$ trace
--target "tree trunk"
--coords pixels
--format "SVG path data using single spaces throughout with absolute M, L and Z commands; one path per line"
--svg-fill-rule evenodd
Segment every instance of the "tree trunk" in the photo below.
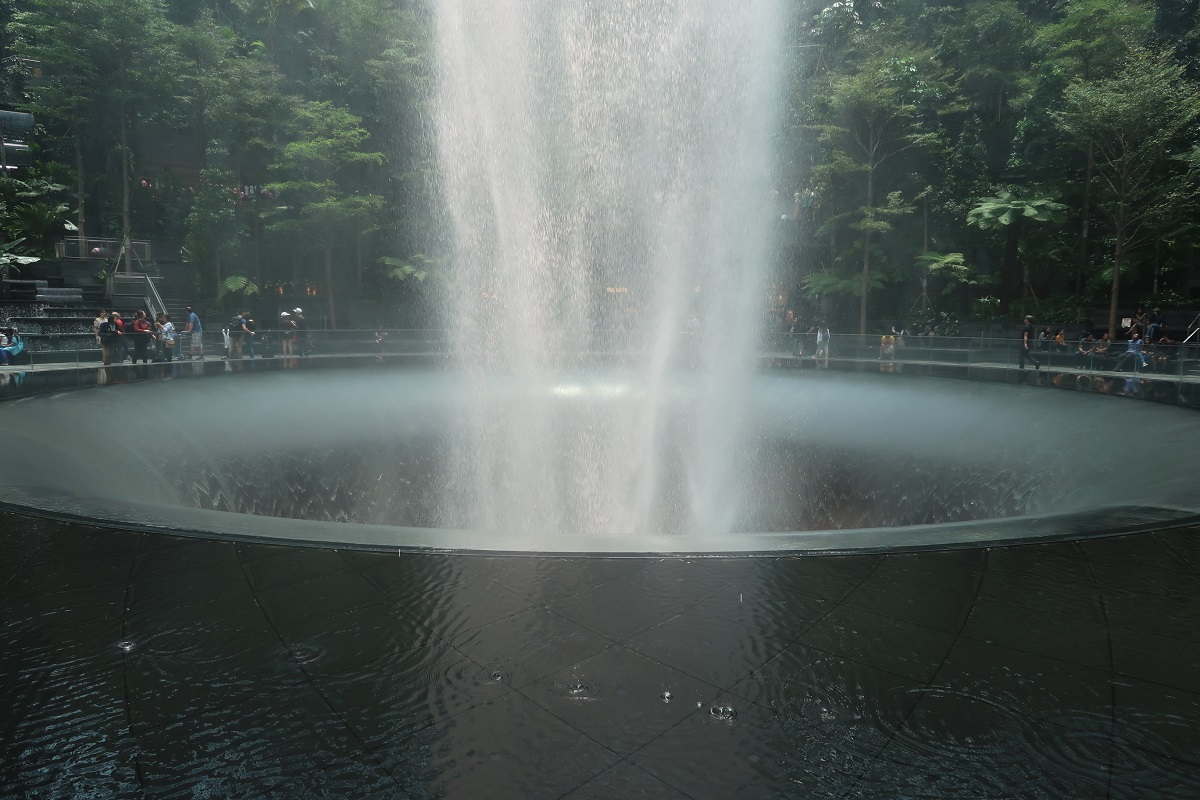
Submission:
M 326 231 L 324 239 L 325 272 L 326 282 L 326 290 L 328 306 L 329 310 L 330 328 L 336 328 L 337 326 L 335 302 L 333 284 L 332 259 L 333 239 L 332 232 Z
M 364 233 L 358 232 L 355 237 L 356 241 L 356 291 L 361 294 L 363 287 L 363 243 Z
M 1083 275 L 1086 267 L 1089 250 L 1090 199 L 1094 158 L 1093 149 L 1089 143 L 1087 154 L 1081 213 L 1082 220 L 1076 273 L 1075 290 L 1076 295 L 1081 295 L 1083 291 Z
M 870 257 L 870 251 L 871 231 L 864 231 L 863 242 L 863 266 L 860 285 L 861 292 L 860 305 L 859 334 L 865 336 L 866 329 L 867 311 L 869 287 Z
M 1154 262 L 1153 279 L 1152 296 L 1157 298 L 1159 293 L 1159 287 L 1162 261 L 1161 254 L 1161 239 L 1156 237 L 1155 243 Z
M 127 124 L 124 100 L 119 105 L 119 127 L 122 174 L 122 245 L 124 256 L 124 269 L 126 274 L 130 274 L 132 270 L 130 197 L 130 169 L 127 136 Z
M 1018 216 L 1008 227 L 1002 270 L 1002 298 L 1006 304 L 1010 304 L 1024 294 L 1023 274 L 1018 264 L 1019 258 L 1020 231 L 1022 223 Z
M 1114 251 L 1114 258 L 1110 298 L 1108 329 L 1109 336 L 1111 341 L 1117 341 L 1116 333 L 1117 329 L 1118 313 L 1120 272 L 1125 236 L 1125 226 L 1123 221 L 1116 226 L 1116 239 Z
M 77 197 L 78 201 L 77 216 L 77 237 L 79 258 L 86 258 L 88 254 L 86 244 L 85 182 L 82 131 L 77 124 L 73 130 L 77 179 Z
M 870 253 L 871 229 L 866 229 L 863 236 L 863 266 L 860 287 L 861 293 L 860 304 L 859 335 L 865 335 L 866 327 L 870 270 Z M 869 216 L 873 208 L 873 166 L 869 164 L 867 168 L 866 204 L 867 213 Z
M 929 268 L 927 263 L 922 265 L 921 286 L 921 298 L 923 315 L 928 316 L 928 313 L 931 309 L 931 301 L 928 293 L 929 273 Z M 928 195 L 925 196 L 923 204 L 923 233 L 922 250 L 924 254 L 928 254 L 929 250 L 929 208 Z

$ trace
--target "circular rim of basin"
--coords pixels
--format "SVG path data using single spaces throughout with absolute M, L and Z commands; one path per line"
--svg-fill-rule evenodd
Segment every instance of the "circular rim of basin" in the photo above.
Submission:
M 198 538 L 327 548 L 377 551 L 503 554 L 642 556 L 769 556 L 793 553 L 827 554 L 969 548 L 1100 537 L 1200 524 L 1200 509 L 1187 497 L 1130 498 L 1107 505 L 1069 511 L 907 526 L 771 532 L 741 532 L 712 535 L 689 533 L 586 534 L 512 530 L 479 531 L 338 522 L 252 515 L 122 498 L 97 497 L 44 486 L 21 485 L 19 477 L 10 476 L 0 487 L 0 510 L 91 526 Z M 917 376 L 922 380 L 939 381 L 939 377 Z M 35 396 L 21 401 L 41 403 Z
M 1190 509 L 1161 506 L 1114 506 L 1061 514 L 1047 514 L 912 526 L 784 532 L 741 532 L 719 536 L 654 534 L 598 535 L 503 531 L 471 531 L 332 522 L 261 516 L 137 502 L 82 498 L 65 493 L 21 487 L 0 487 L 1 510 L 91 526 L 189 537 L 285 545 L 372 551 L 435 552 L 526 555 L 663 557 L 708 556 L 750 557 L 804 553 L 827 554 L 973 548 L 1109 536 L 1200 524 L 1200 514 Z

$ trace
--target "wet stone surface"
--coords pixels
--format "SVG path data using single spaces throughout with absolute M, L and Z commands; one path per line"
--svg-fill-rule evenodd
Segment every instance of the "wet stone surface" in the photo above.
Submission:
M 191 797 L 788 798 L 1119 798 L 1200 797 L 1200 528 L 1004 548 L 885 555 L 691 559 L 542 558 L 428 554 L 391 555 L 199 540 L 115 531 L 0 515 L 0 704 L 0 797 Z

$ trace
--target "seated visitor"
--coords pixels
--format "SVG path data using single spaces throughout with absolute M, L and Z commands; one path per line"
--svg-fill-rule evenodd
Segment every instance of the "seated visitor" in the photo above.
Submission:
M 1114 370 L 1122 370 L 1126 364 L 1132 364 L 1132 369 L 1136 371 L 1137 369 L 1147 367 L 1147 360 L 1143 352 L 1144 342 L 1140 335 L 1132 335 L 1127 342 L 1127 350 L 1119 356 L 1114 366 Z
M 1164 335 L 1154 343 L 1151 358 L 1151 364 L 1155 371 L 1164 373 L 1172 371 L 1172 363 L 1178 355 L 1178 344 L 1168 336 Z
M 1088 331 L 1079 341 L 1077 349 L 1077 354 L 1079 366 L 1083 368 L 1092 368 L 1094 356 L 1097 344 L 1093 335 Z

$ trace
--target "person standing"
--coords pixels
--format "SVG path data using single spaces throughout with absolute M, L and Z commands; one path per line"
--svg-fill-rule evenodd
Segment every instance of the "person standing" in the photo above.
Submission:
M 93 321 L 93 331 L 97 344 L 101 344 L 100 326 L 108 320 L 108 314 L 104 309 L 100 309 L 97 316 Z
M 163 360 L 168 363 L 172 363 L 176 344 L 177 334 L 169 316 L 165 314 L 159 314 L 157 327 L 161 344 Z
M 250 311 L 242 311 L 243 323 L 243 329 L 245 338 L 244 343 L 244 348 L 248 352 L 250 360 L 255 357 L 255 346 L 256 324 Z
M 301 356 L 306 356 L 311 354 L 313 348 L 309 335 L 307 322 L 303 315 L 302 308 L 294 308 L 292 314 L 292 319 L 295 325 L 297 334 L 297 343 L 299 346 Z
M 823 366 L 827 367 L 829 360 L 829 349 L 831 333 L 829 329 L 823 321 L 817 326 L 816 343 L 816 350 L 813 358 L 820 365 L 823 361 Z
M 228 342 L 226 356 L 228 360 L 237 360 L 243 358 L 243 345 L 245 333 L 245 312 L 239 311 L 231 318 L 227 332 Z
M 1021 340 L 1019 360 L 1019 368 L 1024 371 L 1026 360 L 1032 361 L 1036 369 L 1040 369 L 1041 363 L 1032 353 L 1032 349 L 1034 345 L 1034 336 L 1033 319 L 1032 315 L 1026 315 L 1024 319 L 1024 324 L 1021 330 Z
M 203 330 L 200 319 L 191 306 L 186 307 L 186 320 L 183 333 L 188 336 L 189 346 L 189 357 L 203 359 Z
M 132 363 L 138 363 L 139 359 L 144 363 L 149 363 L 148 349 L 151 339 L 152 327 L 144 310 L 138 310 L 132 323 L 133 351 Z
M 118 345 L 122 334 L 116 323 L 117 315 L 114 311 L 99 327 L 99 334 L 101 342 L 102 356 L 102 362 L 104 366 L 111 365 L 118 349 Z
M 289 312 L 283 311 L 280 316 L 280 332 L 281 355 L 285 357 L 291 357 L 293 354 L 293 349 L 296 336 L 296 325 Z

